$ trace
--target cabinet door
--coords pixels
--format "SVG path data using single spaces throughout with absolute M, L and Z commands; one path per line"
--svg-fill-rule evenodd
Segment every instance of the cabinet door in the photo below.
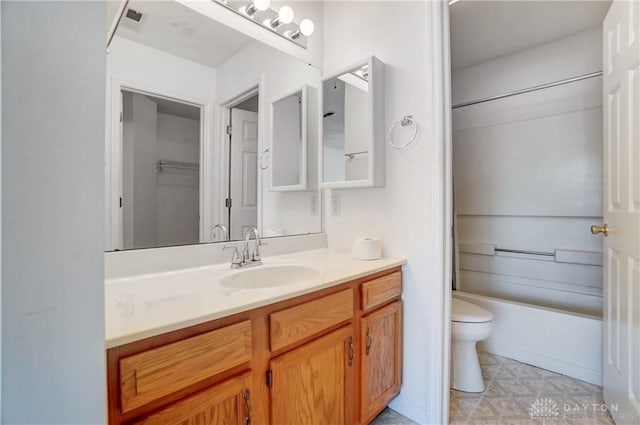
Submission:
M 250 375 L 246 374 L 215 385 L 198 393 L 161 409 L 143 418 L 132 422 L 137 425 L 242 425 L 249 424 L 251 420 L 251 394 L 249 390 Z
M 271 396 L 272 416 L 272 423 L 279 425 L 337 425 L 352 423 L 353 361 L 355 350 L 351 327 L 347 326 L 273 359 L 270 363 L 272 378 Z
M 361 379 L 361 413 L 360 418 L 362 423 L 368 423 L 390 402 L 393 397 L 399 393 L 401 381 L 401 328 L 402 324 L 401 317 L 402 310 L 400 301 L 395 302 L 375 311 L 361 319 L 361 360 L 362 370 L 360 375 Z

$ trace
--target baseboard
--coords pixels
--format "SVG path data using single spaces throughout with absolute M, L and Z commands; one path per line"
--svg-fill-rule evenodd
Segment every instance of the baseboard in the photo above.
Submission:
M 427 412 L 423 410 L 418 408 L 412 404 L 403 399 L 402 396 L 398 396 L 390 403 L 389 408 L 410 419 L 422 425 L 440 425 L 442 424 L 430 423 L 428 417 Z
M 536 353 L 525 350 L 519 347 L 487 341 L 478 343 L 480 351 L 483 351 L 500 356 L 512 359 L 541 368 L 587 382 L 598 386 L 602 386 L 602 377 L 600 371 L 590 369 L 558 359 L 549 357 Z

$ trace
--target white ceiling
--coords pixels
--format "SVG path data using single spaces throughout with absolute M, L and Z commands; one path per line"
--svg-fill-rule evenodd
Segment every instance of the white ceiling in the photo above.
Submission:
M 253 41 L 250 37 L 193 11 L 173 1 L 159 1 L 133 0 L 129 2 L 128 7 L 142 13 L 141 21 L 137 22 L 126 17 L 126 11 L 116 33 L 117 35 L 166 52 L 196 62 L 215 68 Z
M 452 70 L 461 69 L 574 34 L 581 31 L 600 26 L 612 0 L 600 1 L 589 0 L 577 1 L 496 1 L 462 0 L 450 5 L 450 13 Z

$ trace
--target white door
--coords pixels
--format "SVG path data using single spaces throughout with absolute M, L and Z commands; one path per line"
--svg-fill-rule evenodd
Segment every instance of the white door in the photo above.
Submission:
M 230 231 L 231 240 L 243 239 L 246 230 L 252 227 L 257 227 L 257 172 L 258 168 L 257 161 L 258 139 L 258 113 L 232 108 L 231 115 L 232 134 L 231 139 L 230 180 L 231 216 Z
M 604 53 L 603 57 L 604 153 L 604 221 L 608 224 L 609 234 L 604 240 L 604 300 L 603 377 L 604 397 L 617 424 L 640 424 L 640 4 L 638 0 L 631 1 L 615 0 L 606 16 L 603 26 Z

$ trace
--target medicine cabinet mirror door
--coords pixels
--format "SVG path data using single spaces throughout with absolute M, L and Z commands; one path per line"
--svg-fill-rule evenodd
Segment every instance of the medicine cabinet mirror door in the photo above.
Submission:
M 308 136 L 309 106 L 308 85 L 301 88 L 290 94 L 271 103 L 272 130 L 271 149 L 271 191 L 300 191 L 307 190 L 308 181 L 307 170 Z
M 366 60 L 358 63 L 323 80 L 322 138 L 321 161 L 321 188 L 346 188 L 384 186 L 384 66 L 375 56 Z

